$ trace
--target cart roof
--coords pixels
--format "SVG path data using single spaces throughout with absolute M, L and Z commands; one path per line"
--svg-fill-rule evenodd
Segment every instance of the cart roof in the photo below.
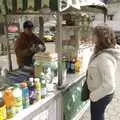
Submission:
M 107 3 L 108 0 L 55 0 L 57 1 L 53 0 L 49 0 L 50 1 L 49 3 L 47 2 L 48 0 L 41 0 L 42 1 L 46 1 L 45 4 L 47 3 L 48 7 L 52 9 L 50 10 L 54 10 L 58 11 L 57 10 L 61 12 L 63 12 L 69 9 L 74 9 L 82 11 L 83 9 L 83 8 L 87 10 L 89 11 L 90 9 L 86 9 L 86 8 L 90 8 L 94 10 L 94 8 L 96 8 L 102 10 L 102 11 L 107 10 L 107 7 L 105 3 Z M 4 0 L 0 0 L 0 15 L 1 13 L 4 14 L 10 14 L 8 13 L 7 13 L 5 1 L 4 3 Z M 23 10 L 21 14 L 25 12 Z M 38 14 L 40 14 L 39 12 L 38 10 Z M 57 2 L 60 1 L 60 3 Z M 35 12 L 34 10 L 33 13 Z M 27 14 L 26 11 L 25 13 Z M 15 12 L 14 14 L 16 14 Z M 28 14 L 30 14 L 29 12 Z M 42 9 L 42 6 L 41 7 Z
M 85 8 L 86 7 L 90 7 L 95 8 L 93 7 L 104 10 L 105 9 L 107 8 L 106 4 L 100 0 L 60 0 L 62 1 L 59 8 L 59 11 L 63 12 L 64 11 L 65 11 L 70 8 L 74 8 L 80 10 L 84 7 Z

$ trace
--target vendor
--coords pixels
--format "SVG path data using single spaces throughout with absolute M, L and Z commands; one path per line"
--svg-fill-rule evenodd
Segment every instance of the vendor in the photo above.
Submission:
M 15 51 L 17 59 L 17 61 L 19 68 L 23 66 L 30 66 L 34 64 L 33 59 L 34 54 L 40 51 L 44 52 L 46 48 L 44 42 L 40 39 L 32 32 L 33 28 L 33 23 L 30 21 L 25 21 L 23 25 L 24 30 L 25 31 L 21 33 L 19 37 L 16 41 L 15 46 Z

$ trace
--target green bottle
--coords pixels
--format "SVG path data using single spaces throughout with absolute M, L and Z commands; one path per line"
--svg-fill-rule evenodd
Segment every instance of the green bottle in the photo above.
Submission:
M 22 10 L 23 6 L 23 1 L 21 0 L 17 0 L 17 10 Z
M 17 9 L 17 0 L 12 0 L 12 5 L 13 7 L 12 12 L 15 13 L 16 13 Z
M 42 99 L 45 98 L 45 97 L 47 94 L 46 81 L 44 77 L 44 73 L 41 73 L 40 77 L 41 85 L 41 97 Z
M 49 3 L 49 8 L 54 11 L 58 10 L 58 0 L 50 0 Z
M 23 9 L 24 11 L 27 10 L 28 2 L 28 0 L 22 0 L 23 2 Z
M 40 10 L 41 6 L 41 0 L 34 0 L 34 9 L 35 11 Z
M 41 86 L 40 79 L 39 78 L 35 78 L 35 88 L 36 94 L 36 98 L 37 102 L 39 100 L 41 100 Z
M 33 10 L 34 8 L 34 0 L 28 0 L 27 7 L 27 9 L 29 9 Z

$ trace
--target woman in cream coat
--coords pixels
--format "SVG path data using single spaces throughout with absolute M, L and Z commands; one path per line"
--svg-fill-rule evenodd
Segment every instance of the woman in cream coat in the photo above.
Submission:
M 115 83 L 117 67 L 118 66 L 117 64 L 120 59 L 120 49 L 116 46 L 116 42 L 115 35 L 111 29 L 107 26 L 98 26 L 94 29 L 94 33 L 95 47 L 93 56 L 91 58 L 90 62 L 88 66 L 88 75 L 87 82 L 88 88 L 90 92 L 90 96 L 91 106 L 91 120 L 104 120 L 104 116 L 105 110 L 107 106 L 111 101 L 113 97 L 115 89 Z

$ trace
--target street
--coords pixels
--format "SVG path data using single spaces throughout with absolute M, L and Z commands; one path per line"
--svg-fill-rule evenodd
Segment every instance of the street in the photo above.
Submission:
M 110 103 L 107 109 L 106 108 L 105 120 L 120 120 L 120 109 L 119 111 L 120 105 L 120 80 L 118 80 L 120 79 L 116 80 L 116 86 L 117 84 L 116 90 L 113 101 L 112 100 L 111 105 Z M 89 108 L 80 120 L 90 120 L 90 110 Z

